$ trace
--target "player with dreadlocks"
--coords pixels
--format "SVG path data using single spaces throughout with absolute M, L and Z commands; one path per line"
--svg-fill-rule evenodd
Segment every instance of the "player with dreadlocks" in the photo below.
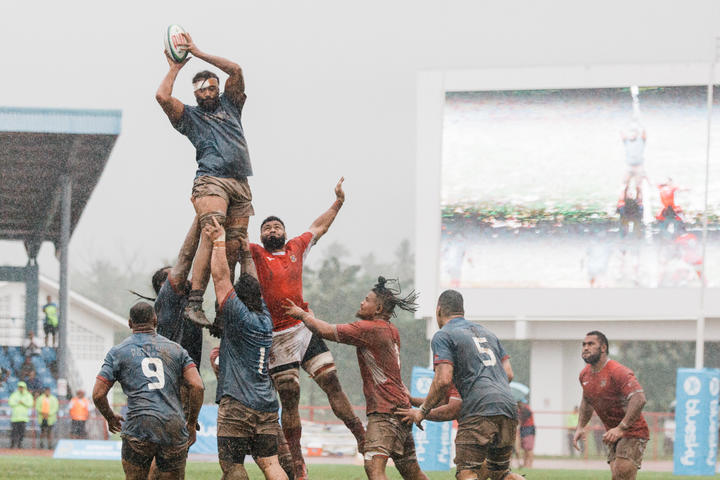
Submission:
M 395 412 L 398 407 L 409 408 L 411 404 L 408 389 L 402 384 L 399 355 L 400 341 L 398 330 L 389 320 L 396 315 L 395 308 L 411 312 L 417 309 L 417 295 L 414 291 L 401 298 L 399 285 L 390 287 L 385 277 L 379 277 L 378 282 L 362 301 L 356 317 L 360 320 L 345 324 L 330 324 L 315 317 L 293 303 L 290 299 L 286 300 L 286 314 L 300 320 L 314 333 L 325 339 L 356 346 L 358 360 L 362 377 L 368 421 L 365 443 L 364 458 L 365 471 L 370 480 L 386 479 L 385 470 L 388 458 L 392 458 L 396 467 L 404 479 L 427 479 L 426 475 L 421 471 L 416 457 L 411 425 L 404 424 Z

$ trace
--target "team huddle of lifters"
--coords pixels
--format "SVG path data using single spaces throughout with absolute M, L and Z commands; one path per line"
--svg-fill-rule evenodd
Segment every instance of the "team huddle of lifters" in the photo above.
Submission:
M 153 275 L 154 305 L 140 301 L 130 309 L 129 324 L 133 334 L 108 352 L 95 384 L 93 399 L 112 433 L 122 433 L 122 465 L 127 479 L 183 479 L 188 450 L 195 441 L 197 422 L 205 388 L 197 370 L 201 360 L 203 327 L 222 340 L 209 357 L 217 378 L 217 446 L 223 480 L 248 479 L 243 460 L 251 454 L 267 479 L 308 479 L 301 448 L 301 426 L 298 408 L 300 395 L 299 368 L 303 368 L 327 395 L 332 411 L 354 435 L 369 479 L 384 479 L 389 457 L 404 479 L 428 479 L 418 466 L 411 426 L 424 420 L 459 420 L 456 463 L 458 479 L 522 479 L 508 469 L 517 427 L 517 409 L 508 384 L 513 375 L 508 355 L 492 331 L 464 319 L 463 297 L 453 289 L 443 292 L 436 307 L 439 330 L 431 341 L 436 372 L 427 398 L 412 398 L 401 380 L 398 330 L 391 321 L 397 310 L 416 311 L 417 293 L 401 296 L 399 285 L 380 276 L 361 303 L 355 322 L 335 325 L 316 318 L 302 296 L 302 264 L 313 245 L 327 232 L 345 201 L 342 177 L 335 187 L 335 202 L 300 235 L 287 241 L 283 220 L 271 215 L 260 224 L 260 245 L 248 242 L 249 217 L 254 214 L 247 177 L 253 174 L 240 116 L 246 99 L 243 71 L 235 62 L 200 51 L 188 33 L 180 46 L 228 75 L 222 94 L 217 74 L 201 70 L 192 79 L 197 106 L 185 105 L 171 94 L 176 77 L 190 57 L 178 64 L 166 54 L 169 69 L 155 96 L 174 128 L 187 137 L 196 148 L 198 168 L 191 193 L 196 214 L 173 267 L 163 267 Z M 333 358 L 324 339 L 356 346 L 366 403 L 367 427 L 357 417 L 339 381 Z M 120 382 L 128 405 L 125 419 L 111 409 L 107 397 L 114 382 Z M 212 274 L 217 302 L 214 323 L 208 320 L 203 310 L 203 294 Z

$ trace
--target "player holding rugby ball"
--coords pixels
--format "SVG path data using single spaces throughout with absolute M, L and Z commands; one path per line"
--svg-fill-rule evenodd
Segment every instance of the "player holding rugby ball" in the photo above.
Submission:
M 214 217 L 227 231 L 227 257 L 232 279 L 240 251 L 241 239 L 246 238 L 249 216 L 253 215 L 252 196 L 247 178 L 253 174 L 241 118 L 241 114 L 246 98 L 243 72 L 239 65 L 229 60 L 203 52 L 196 45 L 188 33 L 182 31 L 174 36 L 178 43 L 172 43 L 172 52 L 164 51 L 170 68 L 157 91 L 156 98 L 175 129 L 187 137 L 196 149 L 196 159 L 198 167 L 193 185 L 191 198 L 201 226 L 211 224 Z M 202 326 L 210 325 L 202 309 L 202 300 L 210 275 L 211 246 L 206 239 L 202 239 L 195 255 L 191 288 L 185 313 L 186 318 Z M 176 51 L 185 51 L 223 71 L 228 76 L 221 94 L 219 79 L 215 73 L 206 70 L 198 72 L 192 80 L 197 106 L 185 105 L 171 94 L 178 74 L 190 57 L 179 62 L 175 61 Z

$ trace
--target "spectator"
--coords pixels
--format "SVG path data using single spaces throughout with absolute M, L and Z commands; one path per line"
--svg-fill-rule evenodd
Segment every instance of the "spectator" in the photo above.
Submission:
M 10 375 L 10 371 L 4 368 L 5 367 L 0 367 L 0 386 L 1 386 L 6 382 Z
M 25 357 L 24 362 L 20 369 L 19 376 L 21 380 L 25 381 L 29 378 L 31 373 L 35 371 L 34 367 L 31 360 L 31 357 Z
M 40 449 L 45 448 L 44 439 L 47 439 L 47 448 L 52 450 L 53 446 L 52 430 L 57 420 L 58 405 L 59 406 L 57 397 L 51 394 L 50 388 L 46 387 L 43 393 L 36 398 L 35 406 L 37 417 L 37 421 L 40 426 L 41 431 L 40 436 Z
M 570 455 L 572 458 L 576 452 L 573 446 L 573 439 L 575 431 L 577 427 L 579 415 L 579 411 L 578 406 L 574 406 L 573 411 L 566 416 L 565 422 L 565 426 L 568 432 L 566 433 Z
M 528 404 L 526 399 L 522 399 L 524 400 L 518 401 L 518 405 L 520 425 L 519 431 L 520 439 L 520 445 L 523 452 L 523 468 L 532 468 L 535 436 L 535 427 L 533 413 Z
M 42 383 L 36 376 L 36 373 L 33 369 L 28 376 L 26 380 L 27 388 L 33 397 L 37 397 L 42 391 L 44 387 Z
M 33 331 L 29 331 L 27 338 L 24 339 L 23 344 L 23 352 L 25 357 L 29 357 L 41 354 L 41 348 L 35 336 Z
M 18 382 L 16 391 L 12 393 L 8 400 L 8 404 L 11 408 L 11 448 L 22 448 L 22 445 L 25 433 L 26 425 L 29 420 L 29 414 L 30 410 L 33 406 L 33 396 L 28 392 L 26 382 Z
M 85 427 L 86 422 L 89 416 L 89 400 L 85 398 L 83 390 L 79 389 L 76 393 L 76 396 L 71 399 L 70 403 L 71 431 L 71 438 L 76 439 L 83 439 L 87 438 L 87 433 Z
M 45 346 L 50 346 L 55 347 L 56 345 L 56 340 L 58 325 L 58 307 L 52 300 L 51 296 L 47 295 L 47 303 L 42 307 L 45 317 L 43 326 L 45 335 Z M 48 345 L 50 335 L 52 335 L 52 344 Z

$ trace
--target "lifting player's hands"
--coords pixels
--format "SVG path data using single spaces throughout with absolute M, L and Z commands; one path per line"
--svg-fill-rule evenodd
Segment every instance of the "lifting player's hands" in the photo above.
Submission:
M 421 423 L 424 418 L 420 410 L 415 408 L 410 407 L 408 408 L 396 408 L 394 412 L 397 415 L 402 416 L 401 421 L 408 424 L 415 424 L 419 429 L 424 430 L 424 429 Z
M 107 420 L 108 424 L 108 430 L 112 433 L 119 433 L 121 430 L 121 423 L 125 420 L 123 416 L 113 413 L 113 416 Z
M 225 241 L 225 231 L 223 227 L 218 223 L 216 217 L 212 217 L 212 224 L 206 223 L 202 230 L 203 236 L 212 242 L 221 241 Z
M 303 309 L 299 307 L 293 302 L 288 298 L 286 298 L 283 307 L 285 310 L 286 315 L 294 318 L 299 320 L 303 320 L 306 313 Z
M 336 197 L 336 199 L 340 201 L 342 203 L 344 203 L 345 199 L 345 194 L 342 187 L 342 183 L 344 182 L 344 177 L 341 177 L 337 184 L 336 185 L 334 190 Z
M 165 56 L 171 70 L 175 70 L 178 71 L 189 61 L 191 57 L 187 57 L 181 62 L 176 62 L 170 57 L 169 53 L 165 50 L 163 50 Z
M 185 50 L 194 55 L 196 55 L 199 50 L 194 43 L 189 33 L 186 32 L 181 34 L 186 41 L 178 43 L 177 47 L 181 48 Z
M 578 442 L 581 441 L 585 442 L 585 438 L 586 434 L 584 428 L 580 428 L 578 427 L 575 432 L 574 436 L 573 437 L 573 445 L 576 450 L 581 451 L 583 451 L 582 450 Z
M 624 430 L 621 429 L 620 426 L 616 426 L 605 433 L 602 438 L 603 442 L 607 444 L 607 445 L 611 445 L 615 443 L 623 437 L 624 437 Z

